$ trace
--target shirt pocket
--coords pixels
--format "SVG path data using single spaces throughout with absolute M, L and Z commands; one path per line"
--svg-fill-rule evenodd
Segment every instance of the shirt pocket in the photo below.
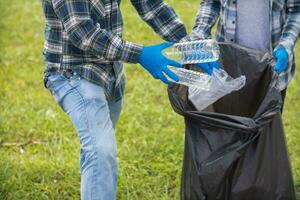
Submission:
M 51 92 L 52 93 L 58 92 L 57 91 L 60 87 L 62 85 L 67 81 L 67 78 L 63 76 L 64 75 L 58 72 L 51 74 L 46 76 L 45 79 L 45 84 L 46 88 L 48 88 Z

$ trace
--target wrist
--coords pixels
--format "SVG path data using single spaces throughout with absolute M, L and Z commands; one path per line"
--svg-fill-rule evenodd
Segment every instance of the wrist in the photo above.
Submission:
M 286 51 L 287 52 L 286 48 L 282 45 L 280 44 L 275 48 L 274 52 L 280 49 L 282 49 Z
M 125 62 L 134 63 L 138 63 L 140 60 L 141 54 L 143 47 L 142 45 L 136 44 L 131 42 L 125 41 L 124 47 L 121 56 L 121 60 Z
M 275 47 L 274 52 L 280 49 L 284 49 L 286 53 L 287 53 L 289 57 L 293 54 L 293 47 L 290 47 L 292 46 L 288 43 L 283 42 L 285 41 L 280 41 L 282 42 L 278 42 L 280 43 Z
M 145 46 L 142 46 L 139 56 L 138 61 L 137 63 L 142 64 L 144 59 L 145 51 Z

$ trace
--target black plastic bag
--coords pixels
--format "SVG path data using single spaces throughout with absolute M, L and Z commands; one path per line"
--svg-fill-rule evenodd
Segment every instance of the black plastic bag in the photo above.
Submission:
M 272 67 L 274 60 L 270 54 L 248 49 L 232 44 L 220 44 L 222 66 L 233 78 L 244 74 L 247 80 L 245 87 L 222 98 L 205 110 L 200 112 L 195 109 L 188 99 L 188 90 L 185 86 L 174 84 L 169 87 L 168 91 L 171 104 L 174 110 L 184 117 L 186 126 L 185 145 L 181 189 L 181 200 L 188 200 L 296 200 L 290 164 L 285 141 L 281 116 L 282 96 L 275 86 L 277 76 Z

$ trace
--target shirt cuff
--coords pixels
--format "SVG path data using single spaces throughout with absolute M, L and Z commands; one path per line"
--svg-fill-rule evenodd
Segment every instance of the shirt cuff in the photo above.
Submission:
M 120 59 L 122 61 L 132 63 L 138 63 L 139 61 L 140 56 L 143 46 L 136 44 L 135 44 L 131 42 L 126 41 L 124 42 L 124 46 Z
M 284 48 L 287 52 L 290 57 L 291 56 L 293 52 L 292 51 L 292 50 L 289 45 L 285 45 L 284 43 L 280 43 L 275 47 L 274 51 L 279 50 L 277 49 Z
M 178 42 L 182 43 L 183 42 L 188 42 L 193 40 L 191 39 L 190 35 L 188 35 L 184 37 Z

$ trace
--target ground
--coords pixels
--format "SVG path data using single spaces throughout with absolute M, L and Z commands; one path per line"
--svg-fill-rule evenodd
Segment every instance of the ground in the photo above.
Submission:
M 44 21 L 40 0 L 11 0 L 9 1 L 0 1 L 0 122 L 0 199 L 7 200 L 79 199 L 79 145 L 75 131 L 67 117 L 56 104 L 47 90 L 43 87 L 42 78 L 44 67 L 41 53 L 43 45 L 43 25 Z M 125 65 L 127 79 L 126 96 L 126 102 L 117 129 L 119 168 L 118 199 L 125 200 L 179 199 L 179 193 L 182 157 L 184 124 L 182 118 L 173 112 L 169 104 L 166 92 L 166 86 L 160 82 L 151 78 L 139 65 Z M 298 73 L 290 86 L 288 91 L 285 110 L 283 115 L 286 135 L 296 188 L 300 198 L 300 99 L 300 78 Z M 158 43 L 162 41 L 146 24 L 141 21 L 128 1 L 122 1 L 122 7 L 125 23 L 125 38 L 145 45 L 149 44 Z M 190 32 L 198 5 L 198 0 L 168 0 L 182 18 Z M 296 62 L 300 65 L 299 54 Z M 296 50 L 300 50 L 299 43 Z

